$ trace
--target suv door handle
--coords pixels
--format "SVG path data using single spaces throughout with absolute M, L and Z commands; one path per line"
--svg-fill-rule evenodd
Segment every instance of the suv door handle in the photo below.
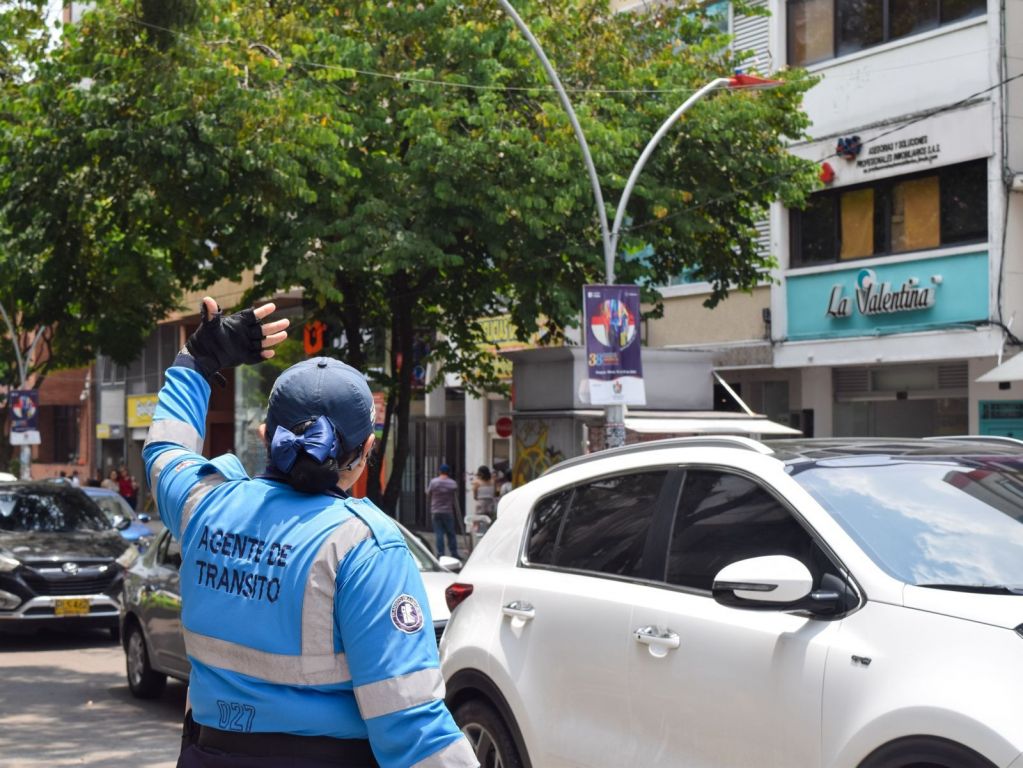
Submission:
M 646 626 L 635 630 L 633 634 L 635 640 L 640 643 L 649 646 L 651 655 L 662 657 L 666 655 L 668 650 L 673 650 L 680 647 L 680 636 L 669 629 L 664 629 L 654 626 Z
M 502 607 L 503 614 L 510 617 L 522 619 L 524 621 L 532 620 L 535 616 L 535 610 L 531 603 L 517 600 L 509 603 Z

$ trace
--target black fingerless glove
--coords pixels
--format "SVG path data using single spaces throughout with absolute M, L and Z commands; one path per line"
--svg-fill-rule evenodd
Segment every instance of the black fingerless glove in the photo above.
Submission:
M 185 347 L 194 359 L 196 369 L 209 381 L 222 368 L 262 362 L 262 349 L 263 336 L 261 324 L 251 308 L 225 317 L 220 309 L 213 316 L 209 316 L 204 302 L 201 311 L 201 322 L 199 327 L 186 341 Z

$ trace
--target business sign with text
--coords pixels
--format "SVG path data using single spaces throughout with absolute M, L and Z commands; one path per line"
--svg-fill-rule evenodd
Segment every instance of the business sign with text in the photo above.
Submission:
M 874 264 L 870 266 L 792 275 L 786 278 L 789 340 L 852 336 L 862 336 L 915 331 L 986 320 L 988 316 L 988 257 L 986 252 L 961 254 L 892 264 Z

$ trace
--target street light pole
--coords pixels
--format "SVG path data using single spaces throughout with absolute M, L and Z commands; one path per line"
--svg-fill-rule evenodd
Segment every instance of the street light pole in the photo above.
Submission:
M 588 173 L 600 224 L 605 262 L 605 272 L 609 278 L 613 277 L 614 248 L 612 247 L 605 205 L 601 186 L 588 144 L 571 102 L 557 74 L 540 44 L 524 21 L 508 0 L 496 0 L 513 21 L 531 46 L 544 68 L 548 78 L 558 95 L 562 105 L 567 114 L 580 147 Z
M 632 169 L 618 204 L 610 238 L 612 251 L 616 252 L 620 235 L 620 230 L 627 206 L 638 177 L 656 147 L 671 128 L 689 108 L 716 89 L 730 86 L 733 78 L 716 78 L 699 89 L 682 104 L 665 120 L 646 146 Z M 608 271 L 608 284 L 614 284 L 614 271 Z
M 738 74 L 728 78 L 716 78 L 698 90 L 669 116 L 650 140 L 632 170 L 616 210 L 613 228 L 609 231 L 602 189 L 584 133 L 566 91 L 543 49 L 527 25 L 508 0 L 497 0 L 529 43 L 542 64 L 549 80 L 555 89 L 571 123 L 582 152 L 590 180 L 601 228 L 605 262 L 605 280 L 607 285 L 615 285 L 615 270 L 614 265 L 621 226 L 626 207 L 639 174 L 662 138 L 687 109 L 718 88 L 773 87 L 781 82 L 750 75 Z M 605 405 L 605 447 L 617 447 L 625 444 L 624 406 L 620 404 Z
M 19 389 L 25 389 L 27 384 L 26 359 L 23 359 L 18 341 L 18 337 L 12 324 L 8 313 L 2 303 L 0 303 L 0 314 L 7 326 L 14 349 L 19 375 Z M 20 448 L 19 461 L 19 468 L 20 480 L 31 480 L 31 447 L 23 444 Z M 35 335 L 26 355 L 27 361 L 30 366 L 35 347 L 42 335 L 41 327 Z

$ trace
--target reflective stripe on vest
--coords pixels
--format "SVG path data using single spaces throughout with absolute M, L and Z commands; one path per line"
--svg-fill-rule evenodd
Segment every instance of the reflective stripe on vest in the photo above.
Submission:
M 314 559 L 307 575 L 302 607 L 302 656 L 330 657 L 334 655 L 335 640 L 334 635 L 334 607 L 336 591 L 336 577 L 339 565 L 351 550 L 361 542 L 371 537 L 372 532 L 362 520 L 354 516 L 341 524 L 327 536 Z
M 371 530 L 358 517 L 352 517 L 341 524 L 326 537 L 310 567 L 302 599 L 301 654 L 280 654 L 257 650 L 248 646 L 184 630 L 187 654 L 207 665 L 275 683 L 293 685 L 326 685 L 347 682 L 352 680 L 344 653 L 335 653 L 334 616 L 337 571 L 340 564 L 350 551 L 362 541 L 371 537 Z
M 439 669 L 433 668 L 418 671 L 368 684 L 354 687 L 354 693 L 363 719 L 374 718 L 400 711 L 431 701 L 444 698 L 445 688 L 443 677 Z
M 289 685 L 326 685 L 350 681 L 351 677 L 344 654 L 332 654 L 330 659 L 300 655 L 279 654 L 263 651 L 239 644 L 183 629 L 187 654 L 209 666 L 230 671 L 274 683 Z
M 414 764 L 411 768 L 476 768 L 480 765 L 467 739 L 463 736 L 437 752 Z
M 190 453 L 190 451 L 183 449 L 167 449 L 159 454 L 154 460 L 150 472 L 150 487 L 155 490 L 159 488 L 158 483 L 160 475 L 169 463 L 175 459 Z
M 194 453 L 201 453 L 204 441 L 197 430 L 190 424 L 174 419 L 161 419 L 152 423 L 149 429 L 145 445 L 161 442 L 167 442 L 182 446 Z
M 200 503 L 210 491 L 226 481 L 224 476 L 217 473 L 212 473 L 205 476 L 194 485 L 188 492 L 183 503 L 179 537 L 184 534 L 191 517 Z

